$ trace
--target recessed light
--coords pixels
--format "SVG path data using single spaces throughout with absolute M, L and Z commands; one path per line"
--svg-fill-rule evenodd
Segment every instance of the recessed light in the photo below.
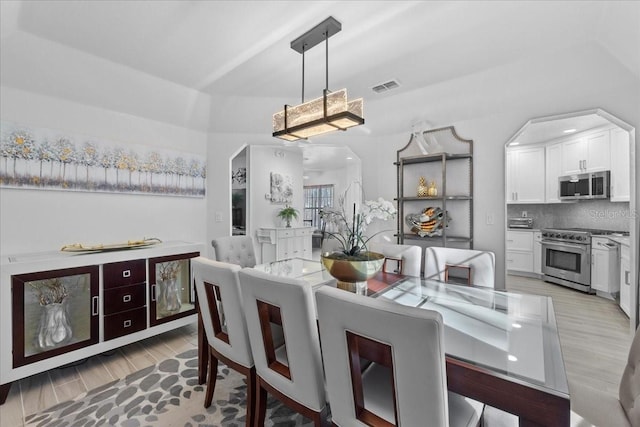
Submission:
M 509 356 L 508 354 L 508 360 L 512 362 L 514 362 L 518 360 L 516 356 L 510 354 Z
M 515 328 L 521 328 L 522 326 L 521 324 L 517 323 L 512 323 L 512 327 Z
M 346 160 L 351 160 L 354 158 L 350 157 L 346 157 Z
M 512 142 L 508 145 L 511 146 L 515 146 L 520 144 L 519 142 L 515 141 L 513 142 Z
M 563 132 L 567 134 L 576 132 L 578 130 L 576 129 L 567 129 L 563 131 Z

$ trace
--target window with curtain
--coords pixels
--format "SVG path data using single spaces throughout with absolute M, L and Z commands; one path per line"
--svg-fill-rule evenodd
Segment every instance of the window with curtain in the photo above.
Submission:
M 307 226 L 311 226 L 317 229 L 322 229 L 322 220 L 320 217 L 320 209 L 327 207 L 333 207 L 334 199 L 334 185 L 322 185 L 304 186 L 304 224 Z

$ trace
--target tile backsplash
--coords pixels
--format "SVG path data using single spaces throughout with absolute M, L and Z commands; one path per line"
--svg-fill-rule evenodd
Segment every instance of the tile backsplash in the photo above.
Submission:
M 552 204 L 507 204 L 507 217 L 521 217 L 523 211 L 527 211 L 527 217 L 533 218 L 533 227 L 537 229 L 544 228 L 583 228 L 630 231 L 631 220 L 637 213 L 630 211 L 630 206 L 628 202 L 619 202 L 615 203 L 605 200 L 584 200 L 586 201 Z

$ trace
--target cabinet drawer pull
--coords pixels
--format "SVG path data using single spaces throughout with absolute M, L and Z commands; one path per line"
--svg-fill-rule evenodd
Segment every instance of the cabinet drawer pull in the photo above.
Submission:
M 123 302 L 126 303 L 130 302 L 131 300 L 131 295 L 129 294 L 123 296 Z
M 122 273 L 123 278 L 129 278 L 131 275 L 131 271 L 129 270 L 124 270 Z
M 625 271 L 625 283 L 626 285 L 630 285 L 630 271 L 626 270 L 628 271 Z
M 132 322 L 131 320 L 125 320 L 123 323 L 123 327 L 126 328 L 131 326 Z
M 92 296 L 92 316 L 94 316 L 98 315 L 99 298 L 98 296 L 94 296 L 93 298 Z
M 151 301 L 156 301 L 156 286 L 155 284 L 151 286 Z

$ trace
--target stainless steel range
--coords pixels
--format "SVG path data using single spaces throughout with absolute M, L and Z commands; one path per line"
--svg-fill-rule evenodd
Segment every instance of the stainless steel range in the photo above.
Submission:
M 591 235 L 597 233 L 597 230 L 575 229 L 542 229 L 542 272 L 546 281 L 558 284 L 589 293 L 593 293 L 591 286 Z
M 598 229 L 571 228 L 567 229 L 541 229 L 542 241 L 542 272 L 546 281 L 566 286 L 589 293 L 596 293 L 591 287 L 591 237 L 606 235 L 628 235 L 628 232 Z

